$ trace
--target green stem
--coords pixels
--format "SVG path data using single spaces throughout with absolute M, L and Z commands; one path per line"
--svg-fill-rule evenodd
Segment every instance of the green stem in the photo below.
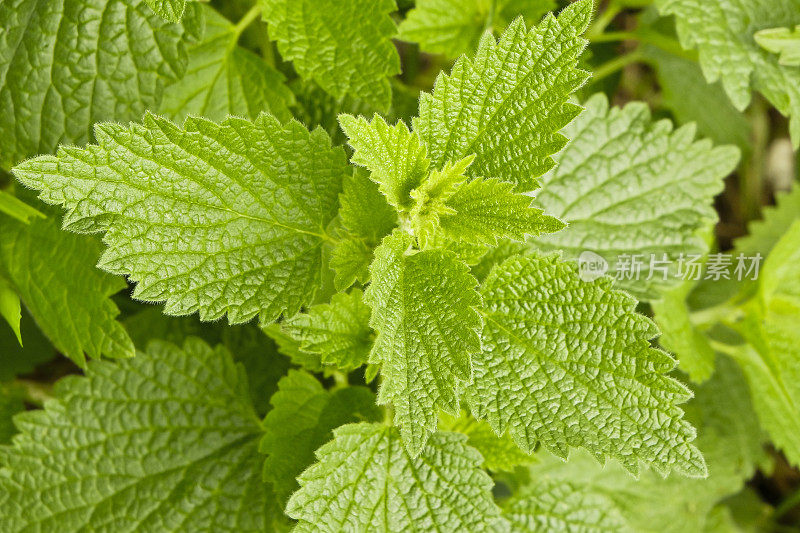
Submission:
M 641 61 L 643 57 L 641 53 L 637 50 L 629 53 L 615 58 L 594 68 L 591 83 L 596 82 L 624 68 L 630 64 Z
M 250 9 L 238 22 L 234 28 L 234 33 L 237 37 L 256 19 L 260 16 L 262 9 L 261 5 L 262 4 L 258 3 Z
M 347 374 L 338 370 L 334 370 L 331 374 L 335 382 L 335 384 L 332 390 L 340 389 L 349 386 L 349 382 Z
M 732 304 L 731 302 L 726 302 L 722 304 L 697 311 L 690 313 L 690 319 L 692 324 L 699 329 L 706 329 L 716 324 L 723 323 L 733 323 L 741 317 L 742 311 L 740 307 Z
M 600 14 L 592 24 L 586 33 L 587 37 L 591 42 L 592 36 L 596 36 L 602 34 L 606 28 L 622 10 L 623 7 L 618 0 L 610 0 L 607 5 L 605 10 Z
M 732 357 L 732 358 L 737 359 L 741 356 L 740 348 L 737 346 L 731 345 L 712 339 L 707 339 L 710 346 L 716 351 Z
M 776 521 L 796 507 L 800 506 L 800 490 L 797 490 L 782 502 L 774 511 L 772 515 L 772 520 Z
M 643 44 L 648 44 L 656 47 L 668 53 L 688 60 L 695 61 L 698 59 L 695 51 L 683 49 L 679 42 L 671 38 L 652 31 L 636 31 L 632 32 L 621 31 L 617 32 L 610 32 L 588 36 L 590 42 L 595 43 L 633 41 Z
M 762 201 L 764 169 L 770 128 L 767 105 L 761 97 L 754 96 L 750 112 L 752 143 L 752 151 L 749 158 L 745 161 L 740 174 L 740 187 L 742 192 L 743 202 L 741 206 L 741 216 L 743 223 L 759 218 Z

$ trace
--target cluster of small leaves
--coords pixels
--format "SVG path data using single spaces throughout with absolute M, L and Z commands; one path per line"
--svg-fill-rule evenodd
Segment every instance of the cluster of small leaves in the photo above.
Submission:
M 131 531 L 384 531 L 699 530 L 729 519 L 720 501 L 736 492 L 762 459 L 760 424 L 793 464 L 800 464 L 798 345 L 800 230 L 797 190 L 784 198 L 735 248 L 768 256 L 761 278 L 738 293 L 723 325 L 739 334 L 735 345 L 717 341 L 686 304 L 697 287 L 674 279 L 586 280 L 573 260 L 587 250 L 604 259 L 652 252 L 673 263 L 679 254 L 707 254 L 706 233 L 717 217 L 710 204 L 739 160 L 739 149 L 695 139 L 695 127 L 654 119 L 643 102 L 612 109 L 602 93 L 575 103 L 590 74 L 578 67 L 594 8 L 592 0 L 577 0 L 555 15 L 553 0 L 419 0 L 401 16 L 394 0 L 261 0 L 214 7 L 189 0 L 6 0 L 0 12 L 0 104 L 0 166 L 13 172 L 18 188 L 0 191 L 0 317 L 11 326 L 0 333 L 0 530 Z M 706 11 L 696 0 L 656 0 L 663 13 L 676 14 L 682 44 L 698 47 L 705 75 L 721 81 L 738 108 L 748 104 L 750 82 L 790 119 L 792 137 L 799 140 L 794 64 L 797 60 L 796 0 L 759 0 L 748 7 L 729 0 Z M 457 61 L 421 95 L 399 85 L 400 59 L 394 36 Z M 81 366 L 85 376 L 63 378 L 52 392 L 7 382 L 59 351 Z M 677 360 L 654 344 L 661 328 L 660 345 L 676 354 L 695 385 L 687 386 L 671 375 Z M 115 294 L 125 288 L 126 275 L 135 300 L 165 304 L 149 311 Z M 676 66 L 650 51 L 661 80 Z M 507 500 L 492 494 L 497 479 L 515 489 Z M 740 135 L 720 136 L 712 123 L 699 131 L 743 145 Z M 638 312 L 636 297 L 651 302 L 655 321 Z M 35 189 L 45 204 L 38 203 L 19 186 Z M 22 412 L 45 397 L 42 409 Z

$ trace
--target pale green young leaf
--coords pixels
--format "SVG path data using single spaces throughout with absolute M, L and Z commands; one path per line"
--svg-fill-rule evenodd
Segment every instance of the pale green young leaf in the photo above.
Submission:
M 352 163 L 365 167 L 371 172 L 370 177 L 377 184 L 389 203 L 401 212 L 407 211 L 412 204 L 411 191 L 419 186 L 427 177 L 430 163 L 426 155 L 426 148 L 415 132 L 411 132 L 403 121 L 399 121 L 393 126 L 389 126 L 382 117 L 375 115 L 371 121 L 364 118 L 350 115 L 340 115 L 339 119 L 342 129 L 348 137 L 348 142 L 353 149 Z
M 0 212 L 27 224 L 33 217 L 45 217 L 41 212 L 7 192 L 0 190 Z
M 445 203 L 451 212 L 440 215 L 440 224 L 443 231 L 452 239 L 480 244 L 497 245 L 497 238 L 506 238 L 523 241 L 526 235 L 535 235 L 557 232 L 566 226 L 556 218 L 544 214 L 542 210 L 531 206 L 531 197 L 514 191 L 514 185 L 491 178 L 489 179 L 475 179 L 460 186 Z
M 269 37 L 276 42 L 282 57 L 291 61 L 301 77 L 315 81 L 327 92 L 338 99 L 351 94 L 385 112 L 391 103 L 391 88 L 387 77 L 400 73 L 399 55 L 391 39 L 396 34 L 396 26 L 389 14 L 396 10 L 395 0 L 259 0 L 263 10 L 263 18 L 268 24 Z
M 164 83 L 183 75 L 187 60 L 182 38 L 185 32 L 181 25 L 166 23 L 141 0 L 66 0 L 55 2 L 42 2 L 38 0 L 6 0 L 0 10 L 0 27 L 4 29 L 0 42 L 0 117 L 0 165 L 8 168 L 17 162 L 40 153 L 53 153 L 60 143 L 84 144 L 90 140 L 93 123 L 106 120 L 139 120 L 146 109 L 158 109 Z
M 800 441 L 796 438 L 800 430 L 800 335 L 798 325 L 800 321 L 800 221 L 796 221 L 772 250 L 765 263 L 759 279 L 759 289 L 755 298 L 747 307 L 748 317 L 737 327 L 750 344 L 739 347 L 737 359 L 747 374 L 755 406 L 762 424 L 776 446 L 781 449 L 792 464 L 800 466 Z
M 410 193 L 414 203 L 408 215 L 409 225 L 422 248 L 428 247 L 431 243 L 440 224 L 440 216 L 455 213 L 453 209 L 446 204 L 449 199 L 467 178 L 465 171 L 474 160 L 474 156 L 469 156 L 454 163 L 446 162 L 441 170 L 434 169 L 420 185 Z
M 56 387 L 56 400 L 47 403 L 44 410 L 28 412 L 14 419 L 21 433 L 14 437 L 13 446 L 0 449 L 0 530 L 11 533 L 25 531 L 225 531 L 258 532 L 269 530 L 276 502 L 260 475 L 262 457 L 256 449 L 262 429 L 251 404 L 244 372 L 223 348 L 213 349 L 198 339 L 188 340 L 182 348 L 163 342 L 152 342 L 146 351 L 131 359 L 115 363 L 94 361 L 89 364 L 85 377 L 68 377 Z
M 757 31 L 754 35 L 755 41 L 764 49 L 772 53 L 780 55 L 779 60 L 780 65 L 793 67 L 800 66 L 800 23 L 793 30 L 787 27 L 771 28 Z
M 538 187 L 536 179 L 554 165 L 551 155 L 557 152 L 566 144 L 566 138 L 558 132 L 579 113 L 580 108 L 567 100 L 586 80 L 589 74 L 576 68 L 577 59 L 586 43 L 580 36 L 589 24 L 593 10 L 591 0 L 579 0 L 565 8 L 558 17 L 549 15 L 538 25 L 529 31 L 521 18 L 511 24 L 497 42 L 492 36 L 484 36 L 474 58 L 463 57 L 456 62 L 450 74 L 440 74 L 431 93 L 422 93 L 420 101 L 419 117 L 414 120 L 414 129 L 427 147 L 431 165 L 439 169 L 448 161 L 456 161 L 473 154 L 477 157 L 471 168 L 472 175 L 497 178 L 514 184 L 519 191 L 530 191 Z
M 4 278 L 6 287 L 11 288 L 22 301 L 40 328 L 60 352 L 82 366 L 86 360 L 84 354 L 96 359 L 102 355 L 113 358 L 133 357 L 135 347 L 122 325 L 115 320 L 120 311 L 109 297 L 125 287 L 124 280 L 96 269 L 95 264 L 102 248 L 96 240 L 90 237 L 70 234 L 60 230 L 56 218 L 34 219 L 28 225 L 0 214 L 0 278 Z
M 443 54 L 451 59 L 466 53 L 472 53 L 477 46 L 481 36 L 485 31 L 502 30 L 512 20 L 521 15 L 531 24 L 537 23 L 542 15 L 556 8 L 556 3 L 552 0 L 418 0 L 415 5 L 398 28 L 400 39 L 419 43 L 421 50 L 430 53 Z
M 723 500 L 739 492 L 765 455 L 761 442 L 757 418 L 750 403 L 746 382 L 736 365 L 728 359 L 719 359 L 716 365 L 717 371 L 712 378 L 695 390 L 695 398 L 686 404 L 687 416 L 699 429 L 697 444 L 707 459 L 709 470 L 708 479 L 690 479 L 674 475 L 664 478 L 653 471 L 643 471 L 637 481 L 617 464 L 600 465 L 586 452 L 573 453 L 567 462 L 541 452 L 527 474 L 529 479 L 505 507 L 507 517 L 521 532 L 549 530 L 549 519 L 569 522 L 578 531 L 624 531 L 642 533 L 678 533 L 707 531 L 715 507 Z M 557 501 L 553 496 L 560 491 L 563 486 L 564 500 Z M 550 508 L 551 514 L 542 512 Z
M 300 342 L 300 349 L 306 352 L 320 354 L 322 364 L 332 365 L 343 371 L 350 371 L 361 366 L 366 362 L 373 343 L 373 332 L 369 325 L 371 310 L 362 300 L 362 292 L 356 288 L 349 293 L 340 293 L 333 296 L 330 303 L 316 305 L 310 308 L 307 313 L 300 313 L 290 318 L 282 324 L 285 331 L 296 340 Z
M 395 422 L 399 427 L 407 448 L 414 457 L 421 451 L 428 437 L 436 428 L 439 409 L 456 414 L 459 406 L 458 395 L 460 385 L 469 380 L 471 373 L 470 356 L 479 350 L 480 344 L 477 332 L 480 326 L 480 318 L 474 307 L 480 304 L 480 298 L 475 288 L 478 282 L 469 273 L 467 265 L 459 261 L 453 253 L 440 250 L 410 251 L 413 239 L 410 235 L 397 231 L 385 239 L 375 253 L 375 259 L 370 268 L 372 281 L 365 294 L 365 301 L 372 307 L 371 326 L 378 333 L 368 362 L 381 364 L 382 383 L 378 399 L 380 404 L 393 404 Z
M 292 117 L 289 107 L 294 104 L 294 95 L 285 83 L 285 77 L 255 54 L 237 45 L 239 30 L 224 17 L 212 8 L 203 6 L 206 12 L 206 28 L 203 40 L 188 47 L 188 63 L 185 75 L 165 89 L 160 111 L 173 120 L 182 120 L 191 115 L 202 116 L 211 120 L 220 121 L 231 115 L 254 119 L 262 112 L 269 112 L 284 123 Z
M 181 128 L 160 117 L 147 115 L 142 124 L 101 124 L 95 129 L 99 144 L 82 149 L 62 146 L 56 156 L 42 156 L 19 165 L 13 172 L 26 185 L 40 190 L 43 201 L 65 205 L 65 228 L 81 232 L 107 231 L 104 241 L 109 245 L 99 266 L 138 283 L 133 297 L 147 301 L 166 302 L 165 312 L 179 316 L 199 311 L 202 320 L 215 320 L 227 313 L 230 323 L 244 323 L 260 313 L 264 324 L 273 321 L 284 311 L 290 316 L 311 300 L 319 282 L 325 229 L 336 214 L 341 181 L 348 169 L 342 148 L 332 148 L 328 136 L 319 129 L 310 133 L 296 121 L 282 125 L 274 118 L 263 114 L 254 122 L 232 117 L 219 124 L 198 118 L 189 118 Z
M 574 265 L 559 261 L 555 255 L 547 257 L 533 255 L 512 257 L 494 269 L 481 286 L 483 325 L 481 354 L 473 356 L 473 381 L 464 391 L 474 416 L 486 419 L 499 436 L 508 430 L 522 450 L 533 451 L 538 444 L 566 459 L 570 447 L 584 447 L 599 460 L 612 456 L 634 474 L 642 462 L 661 472 L 676 471 L 700 478 L 706 474 L 704 459 L 692 443 L 696 432 L 686 421 L 678 404 L 692 396 L 684 386 L 666 374 L 676 365 L 669 355 L 651 347 L 649 340 L 658 333 L 652 321 L 635 312 L 636 301 L 624 292 L 613 290 L 607 277 L 590 283 L 581 280 Z
M 343 426 L 334 431 L 334 439 L 316 451 L 317 462 L 299 476 L 301 488 L 290 498 L 286 513 L 299 521 L 295 532 L 318 531 L 328 532 L 355 531 L 397 532 L 411 530 L 453 532 L 463 531 L 478 532 L 504 530 L 504 524 L 491 495 L 492 480 L 480 467 L 482 460 L 479 453 L 465 444 L 466 437 L 453 433 L 441 432 L 433 434 L 419 456 L 415 457 L 408 454 L 396 428 L 379 424 L 360 423 Z
M 314 462 L 314 451 L 332 438 L 332 430 L 344 424 L 361 421 L 379 421 L 383 415 L 375 403 L 374 393 L 364 387 L 346 387 L 332 392 L 324 389 L 314 376 L 301 371 L 291 371 L 278 384 L 279 389 L 270 400 L 272 409 L 263 421 L 264 435 L 259 446 L 259 451 L 268 455 L 264 463 L 264 480 L 271 483 L 282 504 L 298 487 L 296 479 L 304 470 Z
M 513 472 L 517 466 L 528 464 L 536 460 L 535 456 L 526 453 L 520 449 L 508 434 L 498 437 L 487 422 L 476 419 L 470 415 L 466 411 L 462 411 L 458 417 L 453 416 L 445 413 L 441 415 L 439 429 L 461 433 L 467 436 L 467 444 L 476 449 L 484 459 L 484 466 L 487 470 Z
M 564 130 L 571 142 L 560 155 L 558 168 L 543 178 L 543 188 L 537 195 L 537 202 L 549 213 L 570 225 L 560 232 L 535 238 L 535 244 L 545 250 L 561 250 L 568 259 L 578 258 L 583 251 L 595 252 L 608 263 L 610 273 L 617 276 L 617 286 L 629 291 L 641 299 L 656 299 L 662 290 L 681 283 L 677 270 L 681 256 L 703 255 L 708 249 L 707 243 L 697 233 L 718 219 L 711 200 L 723 187 L 723 179 L 735 168 L 739 158 L 739 150 L 732 146 L 714 147 L 709 140 L 696 141 L 694 125 L 687 125 L 674 130 L 669 120 L 653 121 L 646 103 L 633 102 L 624 107 L 611 109 L 605 96 L 599 93 L 586 102 L 586 111 Z M 637 274 L 633 267 L 634 258 L 639 265 Z
M 738 109 L 745 109 L 751 100 L 751 87 L 765 96 L 779 111 L 790 119 L 790 132 L 795 147 L 800 146 L 800 89 L 800 69 L 781 65 L 779 56 L 764 49 L 756 42 L 755 35 L 758 31 L 782 26 L 793 27 L 800 24 L 800 0 L 721 0 L 710 3 L 704 0 L 656 0 L 656 6 L 663 15 L 675 15 L 678 35 L 684 48 L 697 48 L 701 65 L 706 78 L 710 82 L 720 81 Z

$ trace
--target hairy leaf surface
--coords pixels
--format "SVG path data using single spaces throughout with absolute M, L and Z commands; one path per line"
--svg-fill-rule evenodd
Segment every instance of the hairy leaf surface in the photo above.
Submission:
M 326 226 L 335 217 L 342 177 L 348 169 L 342 148 L 332 148 L 326 134 L 320 130 L 310 133 L 296 121 L 282 125 L 274 118 L 263 114 L 254 122 L 232 117 L 220 124 L 192 117 L 181 127 L 149 114 L 140 125 L 101 124 L 95 129 L 99 144 L 84 148 L 62 147 L 56 156 L 42 156 L 19 165 L 14 173 L 25 184 L 40 190 L 43 201 L 61 204 L 68 210 L 64 223 L 67 229 L 82 232 L 106 231 L 105 242 L 109 245 L 99 265 L 138 283 L 133 297 L 147 301 L 165 301 L 167 314 L 182 315 L 199 311 L 202 320 L 214 320 L 227 314 L 231 323 L 245 322 L 260 313 L 262 322 L 274 321 L 284 310 L 289 316 L 311 300 L 319 282 Z

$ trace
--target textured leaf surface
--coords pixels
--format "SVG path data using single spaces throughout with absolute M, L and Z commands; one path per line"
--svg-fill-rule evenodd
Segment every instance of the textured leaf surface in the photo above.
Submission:
M 340 370 L 349 371 L 364 365 L 372 348 L 373 332 L 369 325 L 371 310 L 362 300 L 362 292 L 356 288 L 349 293 L 341 293 L 334 295 L 330 303 L 313 306 L 305 313 L 298 314 L 286 321 L 282 326 L 296 340 L 300 342 L 300 348 L 307 352 L 320 354 L 322 363 L 333 365 Z
M 237 45 L 239 31 L 224 17 L 211 8 L 206 8 L 206 27 L 203 40 L 189 47 L 186 74 L 178 81 L 169 85 L 165 90 L 160 110 L 174 120 L 182 120 L 191 115 L 202 116 L 211 120 L 220 121 L 231 115 L 254 119 L 262 112 L 269 112 L 282 121 L 291 119 L 290 107 L 294 102 L 293 94 L 286 84 L 284 76 L 255 54 Z
M 7 284 L 20 298 L 40 328 L 60 351 L 79 365 L 84 365 L 84 354 L 96 359 L 102 355 L 114 358 L 134 356 L 134 346 L 121 324 L 114 320 L 120 311 L 108 297 L 126 287 L 123 280 L 94 268 L 102 248 L 94 238 L 74 235 L 61 231 L 55 218 L 37 219 L 28 225 L 0 214 L 0 283 L 4 277 Z
M 329 138 L 320 129 L 310 133 L 296 121 L 283 125 L 265 114 L 254 122 L 232 117 L 219 125 L 203 119 L 188 119 L 182 128 L 149 114 L 141 125 L 102 124 L 95 129 L 99 144 L 82 149 L 62 147 L 56 156 L 45 156 L 27 161 L 15 169 L 16 176 L 27 185 L 42 191 L 40 197 L 47 202 L 63 204 L 68 210 L 64 225 L 71 230 L 85 232 L 106 231 L 105 241 L 109 246 L 99 266 L 138 283 L 133 297 L 147 301 L 165 301 L 167 314 L 183 315 L 199 311 L 203 320 L 215 320 L 227 313 L 231 323 L 245 322 L 260 312 L 263 323 L 272 321 L 285 311 L 290 315 L 310 301 L 319 282 L 325 228 L 336 214 L 341 181 L 348 168 L 342 148 L 331 148 Z
M 438 409 L 458 414 L 458 386 L 469 379 L 471 371 L 470 355 L 477 352 L 480 346 L 477 330 L 480 326 L 480 319 L 473 307 L 481 303 L 475 287 L 478 283 L 469 273 L 467 265 L 458 261 L 452 253 L 436 250 L 407 253 L 413 241 L 410 236 L 398 231 L 385 239 L 375 254 L 375 260 L 371 268 L 372 281 L 365 294 L 365 300 L 373 309 L 370 324 L 378 333 L 370 357 L 369 363 L 381 363 L 383 381 L 379 394 L 379 404 L 393 404 L 396 423 L 400 426 L 404 441 L 413 455 L 417 455 L 426 442 L 429 433 L 436 429 Z
M 399 56 L 391 40 L 397 29 L 389 14 L 397 9 L 394 0 L 261 0 L 264 20 L 269 23 L 269 38 L 276 41 L 281 55 L 292 62 L 300 75 L 317 83 L 326 91 L 337 98 L 353 95 L 384 111 L 388 109 L 391 99 L 391 89 L 387 78 L 400 72 Z
M 440 429 L 461 433 L 467 436 L 467 444 L 477 450 L 484 459 L 484 468 L 494 471 L 500 471 L 513 472 L 516 466 L 528 464 L 536 460 L 534 456 L 523 452 L 508 434 L 498 437 L 487 422 L 476 419 L 463 410 L 458 418 L 444 413 L 440 418 Z
M 424 52 L 443 54 L 452 58 L 474 51 L 482 34 L 494 28 L 502 28 L 510 21 L 520 15 L 524 15 L 529 23 L 537 23 L 543 14 L 554 9 L 557 4 L 552 0 L 418 0 L 399 27 L 399 37 L 404 40 L 418 43 Z
M 183 15 L 186 7 L 186 0 L 145 0 L 148 5 L 160 16 L 165 20 L 175 22 L 179 21 Z
M 564 131 L 572 141 L 560 155 L 558 168 L 543 178 L 544 189 L 538 193 L 537 200 L 546 212 L 569 224 L 568 228 L 557 233 L 536 238 L 534 242 L 544 250 L 561 250 L 567 258 L 576 258 L 584 251 L 591 251 L 603 257 L 618 277 L 617 286 L 631 292 L 641 299 L 657 298 L 659 291 L 681 282 L 676 273 L 681 253 L 686 257 L 705 253 L 709 247 L 696 233 L 718 218 L 712 207 L 712 198 L 723 189 L 723 179 L 736 167 L 739 151 L 733 147 L 713 147 L 708 140 L 694 141 L 694 126 L 689 125 L 673 130 L 669 120 L 653 121 L 645 103 L 632 103 L 623 108 L 609 109 L 606 96 L 598 94 L 587 101 L 584 113 Z M 638 280 L 632 269 L 624 270 L 633 260 L 624 261 L 624 255 L 636 257 L 640 266 Z M 664 260 L 664 253 L 669 263 L 657 264 L 651 271 L 651 257 L 658 261 Z M 630 273 L 633 280 L 618 276 L 620 272 Z M 666 265 L 666 278 L 659 268 Z
M 43 411 L 28 412 L 15 418 L 20 430 L 11 447 L 0 449 L 0 507 L 0 529 L 5 532 L 40 531 L 266 531 L 271 517 L 273 498 L 260 478 L 261 457 L 256 450 L 261 430 L 247 391 L 247 379 L 241 367 L 235 366 L 225 349 L 211 349 L 199 339 L 189 340 L 182 349 L 164 342 L 151 342 L 147 352 L 118 364 L 91 362 L 86 377 L 68 377 L 57 386 L 57 400 L 48 403 Z
M 756 464 L 764 459 L 757 419 L 750 404 L 743 376 L 731 360 L 722 359 L 717 362 L 717 371 L 711 379 L 695 390 L 696 397 L 686 405 L 688 418 L 699 428 L 698 445 L 708 461 L 709 478 L 700 480 L 671 476 L 665 479 L 652 471 L 643 471 L 637 481 L 616 464 L 599 465 L 585 452 L 574 453 L 567 462 L 542 453 L 529 469 L 529 482 L 506 507 L 507 516 L 519 531 L 554 530 L 564 520 L 572 526 L 568 531 L 625 531 L 641 533 L 684 533 L 690 531 L 709 531 L 712 509 L 723 499 L 737 493 L 754 471 Z
M 404 122 L 400 121 L 393 126 L 389 126 L 384 119 L 377 115 L 370 121 L 362 117 L 354 117 L 350 115 L 340 115 L 339 121 L 354 152 L 351 161 L 366 168 L 371 172 L 370 178 L 376 182 L 389 203 L 400 211 L 407 210 L 412 203 L 410 193 L 424 181 L 428 174 L 430 163 L 426 156 L 426 149 L 415 132 L 410 131 Z
M 662 473 L 673 469 L 691 476 L 705 476 L 705 465 L 699 452 L 691 443 L 696 434 L 676 405 L 691 397 L 689 391 L 666 374 L 676 364 L 669 355 L 651 347 L 648 341 L 658 333 L 652 321 L 635 312 L 636 301 L 624 292 L 612 290 L 607 277 L 591 283 L 580 280 L 573 265 L 557 261 L 556 257 L 515 256 L 495 268 L 482 285 L 484 324 L 481 355 L 473 357 L 473 383 L 464 391 L 475 416 L 486 419 L 499 435 L 508 430 L 522 449 L 532 452 L 538 443 L 561 457 L 567 457 L 569 447 L 584 447 L 599 459 L 614 457 L 635 474 L 643 461 Z
M 139 120 L 146 109 L 157 109 L 165 81 L 179 77 L 185 69 L 186 55 L 182 42 L 183 29 L 179 25 L 166 23 L 141 0 L 5 0 L 0 11 L 0 27 L 5 28 L 0 37 L 0 116 L 6 117 L 0 124 L 0 166 L 8 167 L 25 158 L 41 153 L 52 153 L 60 143 L 84 144 L 89 141 L 94 123 L 106 120 Z
M 499 512 L 491 497 L 492 479 L 480 468 L 481 456 L 475 450 L 465 445 L 463 435 L 441 432 L 433 435 L 419 457 L 413 457 L 407 454 L 396 428 L 364 423 L 344 426 L 334 431 L 335 439 L 317 451 L 318 462 L 300 475 L 301 489 L 291 497 L 286 513 L 300 521 L 294 531 L 405 531 L 413 528 L 424 531 L 489 531 L 500 527 Z
M 339 215 L 345 235 L 334 247 L 330 265 L 335 271 L 335 285 L 337 290 L 344 291 L 357 281 L 365 284 L 369 279 L 368 265 L 372 262 L 374 248 L 378 246 L 383 237 L 390 233 L 397 224 L 397 214 L 380 191 L 377 184 L 369 179 L 369 174 L 366 170 L 358 168 L 352 174 L 344 179 L 343 190 L 339 197 L 340 204 Z
M 564 228 L 564 224 L 555 218 L 544 214 L 542 210 L 531 206 L 531 198 L 526 195 L 514 192 L 512 184 L 493 179 L 475 179 L 459 187 L 445 203 L 454 213 L 443 214 L 440 218 L 441 227 L 448 236 L 456 240 L 496 246 L 498 238 L 507 238 L 523 241 L 526 235 L 537 235 L 555 232 Z
M 332 438 L 332 430 L 344 424 L 360 421 L 376 421 L 381 419 L 382 413 L 375 403 L 374 393 L 364 387 L 348 387 L 331 392 L 324 389 L 314 377 L 302 371 L 292 371 L 279 382 L 279 391 L 270 399 L 273 408 L 264 420 L 264 436 L 260 443 L 259 450 L 268 455 L 264 464 L 264 479 L 272 484 L 281 502 L 285 502 L 298 487 L 296 479 L 300 473 L 314 462 L 314 451 Z
M 720 80 L 736 106 L 740 109 L 746 108 L 751 99 L 750 86 L 762 94 L 782 113 L 790 118 L 790 131 L 795 148 L 800 145 L 800 78 L 800 69 L 780 65 L 778 57 L 756 44 L 755 35 L 759 30 L 800 25 L 800 0 L 722 0 L 711 3 L 701 0 L 657 0 L 656 4 L 663 15 L 675 15 L 677 29 L 682 45 L 687 48 L 697 48 L 704 73 L 709 82 Z
M 753 398 L 761 423 L 777 447 L 781 449 L 792 464 L 800 466 L 800 443 L 797 438 L 800 428 L 800 328 L 800 250 L 800 222 L 794 222 L 782 239 L 776 244 L 766 261 L 759 282 L 759 291 L 755 299 L 748 307 L 748 318 L 739 326 L 742 333 L 752 345 L 743 345 L 737 358 L 748 376 Z
M 496 42 L 490 35 L 483 39 L 474 58 L 463 57 L 456 62 L 450 74 L 443 74 L 438 77 L 432 93 L 421 94 L 419 116 L 414 122 L 414 128 L 428 148 L 428 155 L 434 168 L 441 168 L 446 161 L 456 161 L 473 154 L 477 157 L 470 170 L 474 175 L 497 178 L 515 184 L 520 191 L 529 191 L 538 187 L 536 179 L 554 165 L 551 155 L 565 146 L 566 138 L 557 132 L 572 120 L 580 111 L 579 107 L 567 101 L 570 95 L 586 81 L 588 74 L 576 68 L 577 59 L 586 44 L 580 36 L 588 25 L 592 15 L 591 0 L 581 0 L 566 7 L 557 18 L 550 15 L 529 32 L 521 18 L 514 22 Z
M 775 54 L 779 54 L 779 64 L 785 66 L 800 66 L 800 24 L 791 29 L 786 27 L 776 28 L 772 28 L 761 30 L 755 33 L 754 37 L 756 42 L 763 48 L 768 51 Z

